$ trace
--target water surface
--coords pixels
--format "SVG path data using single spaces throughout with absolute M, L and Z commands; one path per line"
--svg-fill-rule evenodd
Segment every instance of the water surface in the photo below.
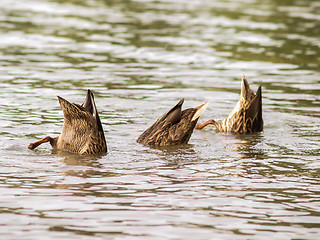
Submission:
M 0 237 L 6 239 L 253 239 L 320 239 L 320 123 L 320 37 L 320 5 L 318 1 L 257 0 L 191 1 L 129 1 L 25 0 L 21 1 L 1 1 L 0 8 L 0 136 L 0 214 Z M 210 104 L 200 120 L 221 119 L 227 116 L 237 102 L 242 74 L 246 75 L 254 91 L 261 85 L 263 90 L 263 114 L 265 125 L 263 133 L 241 136 L 217 133 L 213 127 L 194 131 L 188 145 L 162 149 L 152 149 L 136 143 L 136 138 L 158 117 L 184 97 L 184 108 L 196 106 L 207 100 Z M 54 137 L 60 133 L 64 120 L 56 96 L 61 96 L 73 102 L 82 103 L 88 88 L 93 91 L 106 135 L 109 154 L 97 157 L 81 157 L 70 154 L 53 152 L 48 143 L 33 151 L 27 149 L 28 144 L 48 135 Z

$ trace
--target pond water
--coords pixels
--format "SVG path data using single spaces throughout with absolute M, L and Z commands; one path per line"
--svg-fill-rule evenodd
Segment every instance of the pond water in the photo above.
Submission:
M 243 239 L 320 239 L 320 1 L 282 0 L 201 0 L 197 1 L 131 0 L 28 0 L 2 1 L 0 5 L 0 190 L 0 239 Z M 136 138 L 161 115 L 184 97 L 184 108 L 198 106 L 205 101 L 211 102 L 199 121 L 225 118 L 238 101 L 242 73 L 246 75 L 254 91 L 262 85 L 264 129 L 262 133 L 243 136 L 236 136 L 219 133 L 212 127 L 194 131 L 188 145 L 161 149 L 148 148 L 135 142 Z M 47 143 L 32 151 L 27 148 L 28 144 L 48 135 L 54 137 L 60 133 L 64 120 L 56 95 L 61 96 L 73 102 L 82 103 L 87 89 L 93 90 L 107 140 L 109 154 L 98 157 L 82 157 L 70 154 L 53 152 Z

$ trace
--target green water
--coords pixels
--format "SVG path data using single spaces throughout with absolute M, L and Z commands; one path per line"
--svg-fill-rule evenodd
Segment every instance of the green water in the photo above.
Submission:
M 19 0 L 0 2 L 0 215 L 0 239 L 238 239 L 320 239 L 320 74 L 320 3 L 316 1 L 255 0 L 191 1 L 138 1 Z M 218 133 L 211 127 L 201 130 L 195 130 L 187 146 L 164 149 L 151 149 L 136 143 L 136 138 L 161 115 L 184 97 L 184 108 L 197 106 L 206 101 L 211 102 L 200 120 L 225 118 L 237 102 L 240 90 L 240 80 L 244 72 L 254 90 L 262 85 L 264 129 L 262 133 L 245 136 L 235 136 Z M 82 103 L 88 88 L 93 91 L 110 152 L 102 157 L 81 157 L 64 153 L 53 153 L 48 143 L 33 151 L 27 149 L 28 144 L 48 135 L 54 137 L 61 132 L 63 117 L 56 96 L 61 96 L 73 102 Z

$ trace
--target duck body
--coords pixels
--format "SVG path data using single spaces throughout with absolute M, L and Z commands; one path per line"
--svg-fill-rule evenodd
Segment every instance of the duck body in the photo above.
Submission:
M 238 134 L 246 134 L 250 133 L 263 131 L 262 106 L 262 91 L 260 85 L 256 93 L 252 91 L 247 80 L 245 76 L 243 75 L 241 87 L 241 92 L 240 97 L 236 105 L 232 111 L 227 118 L 222 121 L 209 120 L 206 122 L 197 125 L 196 128 L 200 129 L 204 127 L 209 124 L 214 124 L 218 131 L 227 133 Z
M 186 109 L 182 111 L 182 105 L 185 99 L 181 99 L 174 107 L 164 114 L 152 125 L 143 133 L 138 137 L 137 142 L 145 145 L 154 146 L 169 146 L 174 145 L 187 144 L 192 134 L 198 120 L 200 116 L 203 112 L 207 106 L 208 102 L 206 102 L 199 106 L 198 107 Z
M 107 147 L 105 138 L 99 115 L 97 111 L 92 92 L 88 90 L 85 102 L 81 105 L 71 103 L 63 98 L 58 96 L 59 102 L 64 114 L 64 122 L 61 134 L 57 138 L 46 137 L 37 142 L 29 144 L 29 148 L 32 149 L 45 142 L 50 142 L 53 148 L 54 148 L 84 155 L 89 154 L 98 154 L 107 152 Z

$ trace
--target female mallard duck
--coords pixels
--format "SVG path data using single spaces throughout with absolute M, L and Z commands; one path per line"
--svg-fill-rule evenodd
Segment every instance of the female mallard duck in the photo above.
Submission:
M 227 118 L 222 121 L 217 122 L 212 119 L 200 124 L 197 124 L 196 129 L 201 129 L 209 124 L 213 124 L 219 131 L 228 133 L 245 134 L 255 132 L 259 132 L 263 130 L 262 107 L 262 93 L 260 85 L 256 93 L 256 94 L 251 90 L 248 82 L 245 76 L 243 75 L 241 87 L 241 93 L 240 98 L 237 104 L 233 110 Z
M 181 110 L 184 99 L 181 99 L 178 104 L 171 109 L 163 115 L 137 139 L 137 142 L 140 143 L 151 146 L 166 146 L 173 145 L 186 144 L 190 138 L 194 128 L 200 116 L 206 108 L 208 101 L 199 106 L 194 108 L 190 108 L 183 111 Z
M 61 135 L 54 138 L 48 136 L 36 142 L 29 145 L 29 149 L 33 149 L 45 142 L 50 142 L 52 147 L 60 150 L 64 150 L 82 155 L 103 153 L 107 152 L 107 146 L 101 122 L 97 111 L 92 92 L 88 89 L 86 99 L 82 105 L 72 103 L 58 96 L 59 102 L 64 114 L 64 123 Z

